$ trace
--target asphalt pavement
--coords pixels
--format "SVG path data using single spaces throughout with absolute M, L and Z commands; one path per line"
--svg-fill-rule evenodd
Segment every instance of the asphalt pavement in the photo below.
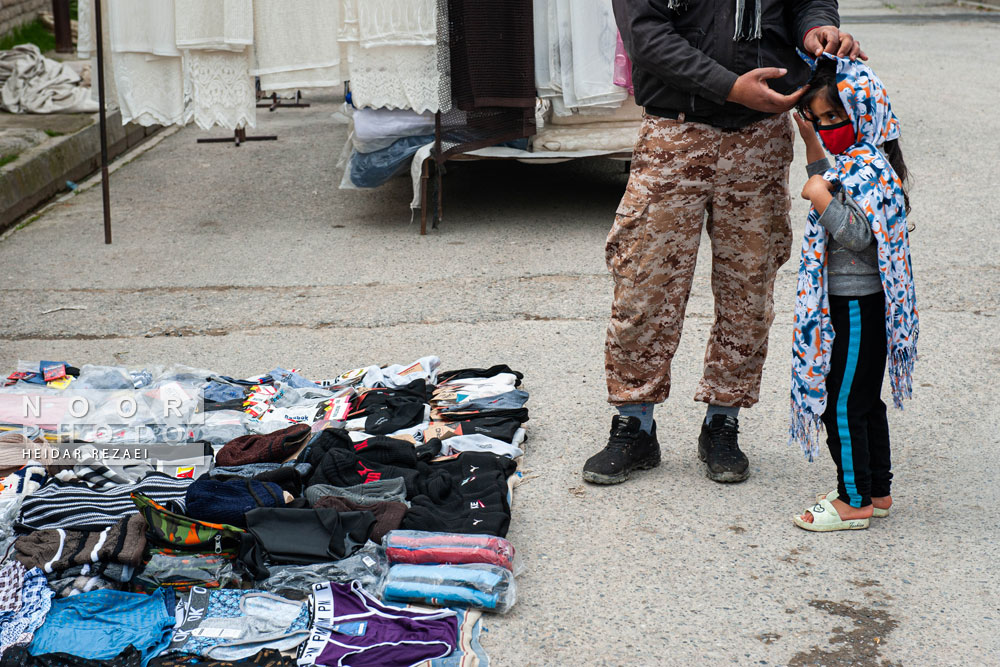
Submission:
M 815 534 L 796 529 L 790 518 L 836 484 L 832 461 L 810 463 L 786 443 L 791 325 L 797 259 L 778 272 L 774 326 L 759 405 L 741 415 L 742 442 L 751 459 L 752 477 L 742 485 L 722 486 L 707 480 L 695 451 L 703 405 L 692 402 L 712 316 L 707 242 L 703 244 L 682 340 L 675 360 L 673 397 L 656 412 L 663 465 L 612 489 L 585 485 L 579 476 L 583 461 L 605 443 L 612 411 L 605 401 L 603 343 L 612 285 L 604 265 L 604 241 L 627 178 L 619 163 L 593 161 L 543 166 L 486 162 L 451 166 L 445 180 L 445 220 L 425 238 L 409 220 L 410 180 L 402 177 L 375 191 L 338 190 L 345 129 L 330 119 L 338 100 L 314 96 L 310 109 L 260 110 L 258 133 L 279 134 L 278 142 L 197 145 L 195 127 L 173 133 L 113 173 L 111 186 L 115 243 L 103 245 L 100 187 L 67 198 L 0 243 L 0 369 L 11 369 L 19 358 L 130 365 L 182 363 L 244 376 L 280 365 L 319 379 L 366 363 L 402 363 L 433 352 L 450 367 L 506 363 L 524 371 L 531 398 L 523 482 L 516 492 L 511 536 L 528 567 L 518 582 L 518 603 L 510 615 L 487 618 L 483 642 L 495 665 L 965 665 L 1000 664 L 997 508 L 1000 401 L 990 385 L 1000 373 L 997 303 L 1000 299 L 997 74 L 1000 69 L 1000 24 L 944 21 L 846 24 L 861 39 L 902 123 L 902 145 L 913 174 L 912 248 L 922 326 L 913 400 L 890 415 L 895 476 L 893 516 L 853 533 Z M 796 195 L 805 179 L 804 148 L 798 142 L 791 186 Z M 796 198 L 792 223 L 800 239 L 807 205 Z

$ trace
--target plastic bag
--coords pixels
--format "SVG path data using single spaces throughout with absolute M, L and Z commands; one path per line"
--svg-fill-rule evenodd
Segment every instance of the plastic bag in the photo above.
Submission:
M 179 592 L 187 591 L 194 586 L 209 588 L 222 588 L 238 580 L 233 567 L 233 558 L 227 554 L 204 553 L 193 553 L 189 554 L 165 549 L 154 549 L 142 572 L 133 578 L 132 587 L 136 592 L 149 593 L 160 587 L 167 587 Z
M 390 564 L 482 564 L 498 566 L 509 570 L 517 576 L 523 571 L 523 565 L 512 544 L 507 539 L 485 534 L 460 534 L 404 530 L 394 530 L 386 534 L 383 542 Z
M 275 566 L 269 567 L 271 576 L 260 584 L 260 588 L 287 597 L 301 598 L 309 595 L 313 584 L 333 581 L 340 582 L 359 581 L 364 588 L 374 593 L 381 588 L 389 568 L 389 563 L 384 550 L 376 545 L 369 543 L 364 548 L 347 558 L 334 562 L 305 565 Z
M 505 613 L 511 609 L 516 601 L 516 585 L 511 571 L 497 566 L 476 564 L 466 565 L 416 565 L 400 564 L 391 566 L 381 590 L 381 598 L 387 602 L 401 602 L 427 604 L 442 607 L 474 608 L 492 612 Z

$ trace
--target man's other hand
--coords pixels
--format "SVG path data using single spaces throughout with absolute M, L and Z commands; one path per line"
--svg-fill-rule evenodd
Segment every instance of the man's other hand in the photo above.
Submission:
M 775 91 L 768 86 L 766 80 L 783 77 L 788 71 L 783 68 L 768 67 L 755 69 L 739 76 L 730 91 L 726 101 L 736 102 L 754 110 L 770 113 L 781 113 L 793 108 L 808 88 L 804 87 L 789 95 L 783 95 Z
M 850 33 L 842 32 L 839 28 L 832 26 L 820 26 L 809 31 L 804 40 L 805 51 L 818 58 L 825 52 L 853 60 L 857 59 L 868 60 L 867 56 L 861 49 L 860 44 Z

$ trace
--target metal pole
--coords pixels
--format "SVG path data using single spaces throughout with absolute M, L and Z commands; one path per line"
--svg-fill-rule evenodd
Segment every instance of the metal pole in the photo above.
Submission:
M 56 51 L 59 53 L 69 53 L 73 51 L 73 42 L 72 37 L 69 0 L 52 0 L 54 30 L 56 43 Z
M 95 23 L 97 58 L 97 79 L 98 83 L 101 150 L 101 165 L 104 229 L 105 244 L 111 244 L 112 240 L 110 209 L 110 201 L 108 163 L 108 151 L 106 107 L 105 101 L 103 35 L 101 8 L 101 0 L 93 0 L 95 8 Z

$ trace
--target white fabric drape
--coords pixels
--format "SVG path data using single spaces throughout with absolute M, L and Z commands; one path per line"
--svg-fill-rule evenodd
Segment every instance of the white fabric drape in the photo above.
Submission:
M 169 0 L 110 0 L 108 22 L 110 30 L 112 50 L 117 53 L 128 52 L 173 57 L 177 57 L 181 55 L 175 44 L 175 24 L 174 3 Z
M 111 50 L 104 56 L 114 58 L 114 74 L 118 100 L 123 123 L 134 122 L 143 125 L 166 125 L 185 123 L 184 84 L 181 54 L 175 45 L 174 3 L 168 0 L 108 0 L 108 22 Z
M 99 95 L 97 74 L 98 70 L 96 54 L 96 28 L 94 24 L 93 11 L 94 7 L 93 0 L 78 2 L 78 38 L 77 49 L 78 57 L 82 59 L 89 59 L 91 66 L 91 99 L 98 103 Z M 113 109 L 118 108 L 118 94 L 115 82 L 114 67 L 114 59 L 111 54 L 110 32 L 107 27 L 108 5 L 108 0 L 100 0 L 102 15 L 104 19 L 103 31 L 104 71 L 105 104 L 107 109 Z
M 358 18 L 361 46 L 367 48 L 382 46 L 434 46 L 437 40 L 436 11 L 436 0 L 364 0 L 358 4 Z
M 240 52 L 253 45 L 254 34 L 253 25 L 253 6 L 251 0 L 175 0 L 175 14 L 176 18 L 175 41 L 177 47 L 183 49 L 218 50 Z
M 597 114 L 607 113 L 617 108 L 627 96 L 627 92 L 613 83 L 614 61 L 617 31 L 610 0 L 534 0 L 534 30 L 536 87 L 540 97 L 551 100 L 553 111 L 558 117 L 576 113 Z
M 342 28 L 341 0 L 299 0 L 292 11 L 286 0 L 255 0 L 253 8 L 256 61 L 251 74 L 259 75 L 262 91 L 282 93 L 304 88 L 328 88 L 342 85 L 346 77 L 341 67 L 342 49 L 337 38 Z

